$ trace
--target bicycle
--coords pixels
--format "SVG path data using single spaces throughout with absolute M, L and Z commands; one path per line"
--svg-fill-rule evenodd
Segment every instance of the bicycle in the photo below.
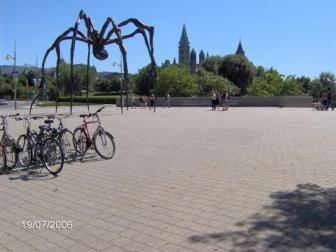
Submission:
M 1 143 L 0 145 L 0 174 L 2 174 L 4 172 L 5 168 L 6 161 L 6 157 L 4 153 L 4 147 Z
M 16 166 L 17 160 L 17 153 L 18 151 L 16 146 L 15 139 L 7 133 L 7 129 L 8 125 L 7 117 L 12 117 L 17 116 L 20 114 L 16 114 L 14 115 L 10 115 L 4 116 L 6 115 L 1 115 L 0 117 L 2 121 L 0 125 L 2 128 L 0 131 L 3 131 L 3 134 L 0 143 L 2 147 L 1 149 L 2 163 L 3 168 L 5 168 L 9 170 L 11 170 Z M 1 163 L 0 166 L 1 168 Z
M 101 126 L 101 122 L 98 114 L 106 107 L 100 107 L 95 113 L 91 114 L 92 113 L 86 114 L 81 114 L 80 116 L 83 120 L 82 125 L 78 127 L 74 130 L 74 134 L 76 141 L 77 147 L 77 151 L 80 155 L 82 161 L 85 154 L 88 150 L 90 148 L 94 149 L 99 156 L 105 159 L 111 159 L 114 157 L 116 149 L 114 138 L 111 133 L 105 131 L 103 127 Z M 99 123 L 93 134 L 93 137 L 91 138 L 88 126 L 88 124 Z M 93 121 L 88 121 L 86 120 L 91 117 L 93 117 Z
M 56 175 L 62 170 L 64 163 L 64 157 L 62 149 L 59 143 L 53 138 L 45 134 L 41 129 L 39 134 L 35 131 L 31 129 L 31 119 L 35 120 L 43 118 L 39 116 L 32 117 L 21 117 L 16 120 L 24 120 L 24 126 L 26 129 L 26 134 L 20 135 L 17 141 L 17 145 L 20 149 L 18 156 L 18 160 L 22 166 L 28 168 L 34 161 L 36 167 L 43 165 L 51 174 Z
M 77 150 L 76 144 L 76 140 L 73 133 L 68 129 L 64 127 L 63 120 L 63 119 L 68 118 L 69 118 L 69 115 L 47 115 L 48 120 L 43 121 L 49 126 L 40 126 L 40 130 L 44 130 L 46 134 L 54 138 L 59 142 L 61 146 L 63 151 L 64 157 L 68 162 L 75 160 L 76 160 Z M 56 128 L 51 127 L 51 124 L 55 121 L 51 119 L 56 119 L 60 122 L 59 123 L 58 127 Z

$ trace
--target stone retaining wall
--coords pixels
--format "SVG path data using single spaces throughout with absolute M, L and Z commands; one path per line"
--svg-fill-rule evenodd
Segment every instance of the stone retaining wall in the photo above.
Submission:
M 241 97 L 232 97 L 229 101 L 230 106 L 249 107 L 311 107 L 312 101 L 312 97 L 308 96 L 280 96 L 266 97 L 246 96 Z M 211 106 L 211 101 L 209 97 L 170 97 L 170 105 L 173 107 L 202 107 Z M 156 105 L 160 107 L 165 105 L 165 97 L 158 97 Z M 136 99 L 136 106 L 140 105 L 139 99 Z M 117 99 L 117 106 L 120 106 L 120 99 Z M 129 106 L 131 106 L 131 99 L 129 99 Z M 126 98 L 124 104 L 126 107 Z

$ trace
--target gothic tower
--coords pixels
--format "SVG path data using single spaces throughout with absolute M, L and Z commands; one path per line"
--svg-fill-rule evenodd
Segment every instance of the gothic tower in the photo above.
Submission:
M 240 39 L 239 44 L 236 52 L 236 56 L 237 55 L 245 56 L 245 53 L 242 46 L 241 41 Z
M 190 64 L 191 72 L 194 73 L 196 72 L 197 65 L 196 61 L 196 57 L 197 58 L 195 49 L 192 49 L 190 55 Z
M 190 45 L 189 40 L 187 34 L 185 25 L 183 25 L 183 27 L 181 37 L 179 43 L 179 64 L 182 64 L 189 65 L 190 61 Z

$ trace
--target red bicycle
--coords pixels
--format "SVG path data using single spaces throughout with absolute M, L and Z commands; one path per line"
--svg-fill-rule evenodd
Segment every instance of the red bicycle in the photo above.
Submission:
M 83 119 L 82 125 L 74 130 L 74 134 L 76 141 L 77 147 L 77 151 L 83 160 L 85 154 L 89 148 L 94 149 L 98 155 L 105 159 L 112 159 L 115 154 L 116 148 L 114 141 L 114 137 L 101 126 L 101 122 L 98 113 L 102 111 L 106 107 L 100 107 L 95 113 L 83 114 L 80 115 Z M 93 124 L 95 123 L 99 123 L 93 134 L 93 136 L 91 139 L 90 133 L 88 127 L 89 124 Z M 93 121 L 88 121 L 86 120 L 91 117 L 93 117 Z

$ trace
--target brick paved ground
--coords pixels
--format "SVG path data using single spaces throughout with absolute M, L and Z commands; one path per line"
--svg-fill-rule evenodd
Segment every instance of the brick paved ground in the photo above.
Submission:
M 228 112 L 213 112 L 203 108 L 182 108 L 160 109 L 154 114 L 139 109 L 131 110 L 122 116 L 116 108 L 109 108 L 104 112 L 103 124 L 115 137 L 118 152 L 112 161 L 96 160 L 88 162 L 68 164 L 57 178 L 47 175 L 19 171 L 0 175 L 0 251 L 307 251 L 336 251 L 336 170 L 335 166 L 336 154 L 336 112 L 316 112 L 309 109 L 249 108 L 233 108 Z M 28 220 L 61 220 L 72 221 L 73 229 L 57 229 L 25 230 L 21 223 Z M 10 131 L 15 134 L 22 130 L 21 122 L 11 122 Z M 80 121 L 77 117 L 66 122 L 68 127 L 74 128 Z M 37 109 L 33 112 L 46 112 L 52 109 Z M 77 114 L 81 109 L 75 108 Z

